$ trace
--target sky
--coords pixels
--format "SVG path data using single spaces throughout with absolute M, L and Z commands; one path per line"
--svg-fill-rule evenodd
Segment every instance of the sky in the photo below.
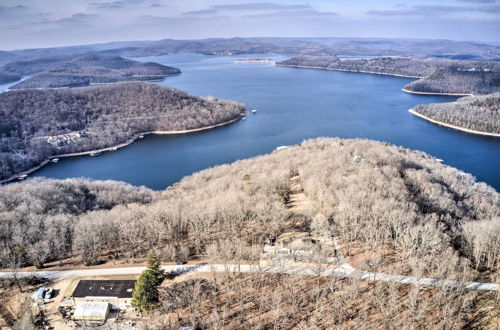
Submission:
M 186 39 L 197 39 L 213 37 L 366 37 L 443 39 L 494 42 L 500 42 L 500 0 L 443 0 L 439 1 L 419 0 L 410 1 L 394 0 L 255 0 L 49 0 L 0 0 L 0 50 L 59 46 L 133 40 Z

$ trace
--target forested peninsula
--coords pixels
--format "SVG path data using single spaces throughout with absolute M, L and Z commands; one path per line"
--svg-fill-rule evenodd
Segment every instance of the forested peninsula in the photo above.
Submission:
M 179 74 L 181 71 L 179 69 L 151 62 L 140 62 L 116 56 L 90 53 L 70 56 L 64 56 L 40 58 L 32 60 L 12 62 L 0 68 L 0 83 L 2 78 L 6 80 L 15 81 L 21 78 L 21 76 L 32 76 L 10 87 L 10 89 L 45 88 L 76 87 L 87 86 L 93 84 L 97 84 L 110 83 L 122 81 L 145 81 L 160 80 L 169 75 Z
M 244 106 L 236 102 L 207 98 L 194 97 L 178 90 L 144 82 L 123 82 L 107 85 L 67 89 L 31 89 L 5 92 L 0 94 L 0 179 L 5 179 L 39 164 L 50 157 L 110 147 L 129 142 L 140 134 L 150 132 L 165 131 L 171 133 L 207 128 L 236 120 L 241 117 L 245 110 Z
M 419 105 L 409 111 L 410 112 L 432 122 L 471 133 L 495 136 L 500 137 L 500 93 L 495 93 L 489 95 L 465 97 L 461 98 L 455 102 L 430 104 Z
M 359 269 L 417 276 L 494 281 L 500 264 L 500 195 L 491 187 L 456 169 L 443 165 L 427 154 L 383 143 L 366 140 L 322 139 L 308 141 L 271 154 L 216 167 L 193 174 L 165 191 L 157 192 L 120 183 L 73 179 L 63 180 L 34 179 L 0 187 L 0 266 L 43 266 L 48 262 L 69 258 L 68 263 L 92 265 L 109 260 L 130 260 L 143 257 L 150 251 L 156 251 L 163 261 L 199 259 L 228 264 L 258 264 L 264 246 L 286 233 L 308 233 L 317 237 L 338 237 L 339 251 L 346 261 Z M 352 321 L 379 324 L 388 320 L 398 329 L 410 321 L 417 326 L 464 327 L 498 309 L 494 294 L 445 287 L 432 289 L 395 283 L 316 277 L 309 280 L 294 275 L 257 275 L 236 274 L 223 280 L 208 279 L 210 285 L 220 290 L 216 302 L 202 295 L 192 296 L 194 306 L 204 306 L 195 314 L 182 304 L 172 306 L 172 301 L 162 296 L 154 318 L 174 312 L 181 314 L 179 322 L 193 316 L 202 327 L 211 328 L 215 311 L 224 307 L 238 315 L 229 323 L 237 327 L 241 319 L 252 325 L 272 324 L 253 316 L 274 314 L 285 327 L 312 322 L 321 328 L 348 326 Z M 287 313 L 302 301 L 300 319 Z M 279 293 L 279 298 L 268 297 L 265 287 Z M 243 296 L 241 307 L 234 310 L 235 298 Z M 262 303 L 270 298 L 280 300 L 279 308 L 270 301 Z M 300 207 L 290 201 L 301 195 Z M 321 263 L 311 258 L 310 263 L 321 268 Z M 316 319 L 316 315 L 326 313 L 330 316 Z M 313 250 L 317 259 L 324 252 Z M 372 315 L 379 315 L 381 319 L 373 320 Z M 371 313 L 357 312 L 369 308 Z
M 467 61 L 389 57 L 372 59 L 342 60 L 334 56 L 300 56 L 276 63 L 276 65 L 303 68 L 310 68 L 340 71 L 356 72 L 378 74 L 416 78 L 419 79 L 406 85 L 403 90 L 409 92 L 417 93 L 462 95 L 475 94 L 488 94 L 500 91 L 500 63 L 491 61 Z

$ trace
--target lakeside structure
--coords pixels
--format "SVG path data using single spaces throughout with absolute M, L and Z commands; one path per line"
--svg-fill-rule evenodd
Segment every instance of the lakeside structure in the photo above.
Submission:
M 66 154 L 55 155 L 47 158 L 39 164 L 29 169 L 13 175 L 5 179 L 0 180 L 0 184 L 5 184 L 17 180 L 22 180 L 26 179 L 28 175 L 38 170 L 55 159 L 59 160 L 62 158 L 72 157 L 88 155 L 92 156 L 96 156 L 108 151 L 116 151 L 131 144 L 137 140 L 143 138 L 147 135 L 170 135 L 185 134 L 207 130 L 228 125 L 245 118 L 245 111 L 237 117 L 225 122 L 209 126 L 194 129 L 174 131 L 153 131 L 137 134 L 125 142 L 118 145 L 103 148 L 99 149 L 79 152 Z

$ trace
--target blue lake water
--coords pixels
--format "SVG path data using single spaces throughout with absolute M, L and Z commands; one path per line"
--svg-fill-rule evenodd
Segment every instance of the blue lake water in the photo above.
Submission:
M 424 151 L 443 160 L 447 164 L 470 173 L 500 191 L 500 139 L 473 135 L 437 126 L 411 115 L 407 110 L 418 104 L 454 101 L 454 97 L 410 95 L 400 89 L 412 79 L 376 75 L 280 67 L 269 64 L 234 63 L 235 59 L 252 56 L 207 56 L 195 54 L 174 54 L 165 56 L 141 58 L 140 61 L 152 61 L 181 68 L 183 73 L 177 76 L 169 77 L 160 84 L 184 90 L 193 95 L 232 99 L 244 103 L 248 109 L 258 109 L 258 114 L 248 114 L 246 120 L 227 126 L 207 131 L 173 136 L 149 136 L 115 152 L 105 153 L 98 157 L 85 156 L 63 159 L 58 164 L 49 164 L 33 175 L 55 178 L 82 177 L 119 180 L 156 189 L 162 189 L 197 171 L 217 165 L 270 152 L 278 146 L 299 143 L 305 139 L 317 137 L 369 138 Z M 281 59 L 286 57 L 261 55 L 266 58 Z

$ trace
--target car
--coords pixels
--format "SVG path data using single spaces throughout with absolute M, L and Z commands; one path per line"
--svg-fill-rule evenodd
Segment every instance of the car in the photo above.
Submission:
M 176 265 L 182 265 L 187 264 L 187 262 L 182 260 L 178 260 L 177 262 L 176 260 Z
M 133 322 L 127 321 L 120 324 L 122 325 L 119 326 L 124 327 L 131 327 L 135 325 Z

